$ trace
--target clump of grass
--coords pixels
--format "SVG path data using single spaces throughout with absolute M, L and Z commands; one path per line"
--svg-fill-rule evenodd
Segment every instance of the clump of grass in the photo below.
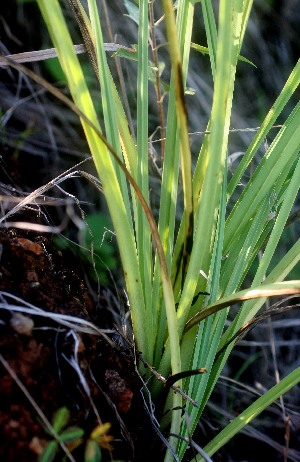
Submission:
M 37 0 L 42 12 L 66 78 L 73 102 L 45 83 L 49 90 L 68 105 L 80 118 L 102 186 L 116 235 L 130 307 L 135 343 L 144 360 L 165 377 L 172 374 L 176 387 L 184 389 L 192 400 L 183 401 L 183 394 L 170 392 L 164 403 L 167 412 L 160 422 L 161 429 L 170 435 L 165 460 L 182 459 L 192 434 L 234 346 L 237 336 L 247 323 L 251 323 L 268 297 L 300 293 L 300 281 L 286 280 L 300 259 L 300 242 L 299 238 L 275 265 L 273 258 L 297 198 L 300 173 L 300 107 L 298 102 L 282 123 L 279 131 L 239 193 L 237 186 L 278 118 L 298 87 L 300 80 L 300 60 L 295 66 L 281 92 L 263 121 L 227 185 L 229 135 L 236 71 L 253 1 L 220 0 L 217 25 L 211 0 L 203 0 L 201 4 L 214 88 L 210 119 L 193 169 L 185 97 L 192 29 L 198 25 L 194 13 L 195 1 L 178 0 L 176 11 L 171 0 L 162 1 L 172 73 L 169 84 L 166 114 L 160 105 L 160 121 L 166 120 L 161 147 L 161 182 L 157 220 L 152 216 L 150 199 L 148 135 L 149 123 L 149 31 L 153 38 L 153 11 L 151 2 L 140 0 L 137 11 L 138 33 L 137 47 L 119 52 L 120 57 L 137 59 L 137 133 L 132 133 L 108 65 L 102 33 L 102 26 L 96 2 L 88 0 L 88 13 L 78 0 L 70 0 L 100 84 L 104 125 L 102 129 L 59 4 L 55 1 Z M 242 412 L 213 439 L 195 459 L 200 460 L 213 454 L 266 407 L 300 381 L 300 368 L 296 368 Z M 150 385 L 152 399 L 158 404 L 163 392 L 161 381 L 153 380 Z M 159 68 L 150 64 L 154 73 L 157 96 L 162 89 Z M 226 323 L 230 307 L 238 302 L 240 308 L 227 327 Z M 251 268 L 261 252 L 254 275 Z M 181 182 L 183 199 L 181 204 L 179 184 Z M 178 225 L 177 210 L 182 210 Z M 195 370 L 207 371 L 202 374 L 194 374 Z M 142 361 L 139 370 L 145 373 Z M 182 406 L 188 418 L 182 416 Z M 248 286 L 241 290 L 245 280 Z M 158 62 L 154 54 L 154 64 Z

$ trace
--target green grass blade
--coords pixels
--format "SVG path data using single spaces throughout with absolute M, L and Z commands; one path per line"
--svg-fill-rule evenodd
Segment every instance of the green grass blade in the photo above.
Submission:
M 294 170 L 293 175 L 288 185 L 285 190 L 283 201 L 276 219 L 274 227 L 272 231 L 253 281 L 253 285 L 259 285 L 264 279 L 275 250 L 283 231 L 290 212 L 295 201 L 299 190 L 300 166 L 300 160 L 299 158 L 297 164 Z M 249 310 L 249 307 L 245 306 L 238 317 L 238 325 L 240 325 L 253 317 L 256 313 L 255 309 Z
M 271 284 L 275 282 L 279 282 L 286 278 L 293 268 L 296 266 L 300 259 L 300 238 L 282 259 L 279 263 L 265 279 L 264 284 Z M 245 319 L 251 314 L 250 318 L 254 316 L 265 302 L 266 300 L 264 297 L 257 300 L 250 300 L 244 303 L 243 308 L 243 319 L 241 316 L 237 316 L 230 326 L 223 335 L 220 342 L 219 351 L 223 348 L 243 324 Z M 213 366 L 210 376 L 210 383 L 205 395 L 204 399 L 206 402 L 209 397 L 216 382 L 233 347 L 232 342 L 220 356 Z
M 94 39 L 95 53 L 97 62 L 98 76 L 101 88 L 103 113 L 104 117 L 106 138 L 117 153 L 120 159 L 122 156 L 118 128 L 116 107 L 113 95 L 113 84 L 105 53 L 104 44 L 97 5 L 95 0 L 88 0 L 89 12 L 91 20 L 91 32 Z M 127 213 L 129 225 L 131 225 L 131 212 L 126 178 L 124 174 L 114 162 L 114 166 L 120 187 Z
M 286 189 L 283 202 L 279 212 L 268 244 L 259 270 L 253 284 L 259 285 L 262 280 L 283 230 L 285 224 L 290 210 L 299 189 L 299 166 L 300 160 L 298 160 L 298 165 L 294 170 L 291 180 L 285 185 Z M 235 333 L 249 320 L 253 318 L 265 301 L 265 297 L 257 301 L 254 300 L 245 302 L 242 308 L 230 327 L 223 336 L 219 348 L 222 348 Z M 293 247 L 265 280 L 264 284 L 282 281 L 289 273 L 299 260 L 299 241 Z M 241 254 L 235 261 L 235 266 L 227 266 L 226 273 L 232 275 L 231 282 L 223 286 L 224 293 L 229 295 L 237 289 L 241 281 L 236 270 L 245 271 L 249 265 L 249 256 L 243 260 Z M 256 236 L 262 231 L 264 224 L 267 220 L 268 211 L 268 207 L 263 210 L 263 206 L 255 217 L 251 226 L 247 238 L 242 238 L 243 245 L 248 242 L 248 250 L 251 245 L 251 240 L 255 243 Z M 204 399 L 208 399 L 211 392 L 230 352 L 234 344 L 230 344 L 215 364 L 211 373 L 211 380 Z M 299 151 L 292 149 L 293 160 Z M 233 241 L 233 248 L 237 247 L 240 241 Z M 234 261 L 234 254 L 230 254 L 227 259 Z M 261 218 L 259 214 L 265 215 L 261 224 L 259 225 Z M 241 236 L 246 235 L 240 230 Z M 254 225 L 257 218 L 258 224 Z M 288 134 L 286 141 L 290 138 Z M 276 161 L 274 168 L 278 165 Z M 265 205 L 268 203 L 265 198 Z M 270 169 L 267 173 L 271 174 Z M 257 226 L 256 231 L 254 226 Z M 272 182 L 270 186 L 272 189 Z
M 210 456 L 212 455 L 222 447 L 242 429 L 264 410 L 274 402 L 281 396 L 286 393 L 300 382 L 300 367 L 298 367 L 254 402 L 244 411 L 224 428 L 208 445 L 204 447 L 204 451 Z M 203 461 L 202 457 L 197 457 L 197 461 Z
M 212 365 L 226 318 L 225 310 L 218 316 L 207 318 L 204 323 L 200 323 L 197 328 L 192 331 L 184 334 L 181 345 L 182 364 L 183 370 L 194 369 L 198 369 L 203 366 L 207 371 L 211 370 Z M 209 277 L 212 282 L 210 289 L 210 297 L 212 300 L 216 299 L 218 291 L 221 266 L 222 252 L 224 234 L 226 207 L 226 194 L 227 186 L 226 179 L 224 179 L 218 221 L 217 232 L 217 236 L 211 261 L 211 267 Z M 183 388 L 188 390 L 188 396 L 194 396 L 196 401 L 201 406 L 197 408 L 189 403 L 186 406 L 186 411 L 189 416 L 189 420 L 188 425 L 186 420 L 182 421 L 181 434 L 193 433 L 203 409 L 202 404 L 202 398 L 209 377 L 209 373 L 196 375 L 187 380 Z M 183 456 L 187 446 L 186 442 L 181 441 L 179 445 L 179 452 L 181 458 Z M 193 349 L 191 352 L 191 345 L 193 345 Z
M 181 333 L 187 318 L 198 280 L 200 270 L 208 274 L 210 266 L 210 259 L 212 253 L 222 187 L 224 170 L 225 171 L 230 112 L 226 108 L 231 106 L 232 93 L 228 91 L 235 76 L 231 72 L 233 47 L 232 36 L 231 10 L 230 5 L 221 2 L 219 15 L 220 21 L 220 26 L 217 50 L 217 64 L 214 96 L 211 120 L 211 129 L 212 133 L 208 144 L 207 165 L 202 192 L 198 201 L 195 219 L 195 227 L 194 242 L 189 266 L 178 310 L 179 329 Z
M 197 286 L 200 269 L 208 274 L 210 266 L 210 260 L 212 252 L 219 205 L 222 188 L 222 181 L 226 160 L 226 153 L 229 125 L 229 113 L 226 109 L 231 107 L 232 92 L 229 92 L 228 87 L 232 87 L 232 79 L 234 82 L 234 75 L 231 71 L 234 44 L 231 39 L 232 35 L 231 10 L 226 3 L 220 3 L 220 33 L 218 43 L 218 64 L 216 73 L 214 97 L 211 120 L 213 129 L 208 146 L 209 153 L 207 157 L 209 161 L 205 178 L 204 193 L 200 196 L 196 218 L 194 242 L 189 266 L 179 306 L 177 310 L 179 334 L 182 335 L 189 313 L 190 306 Z M 159 367 L 160 372 L 164 375 L 168 374 L 169 354 L 170 354 L 168 342 Z
M 137 91 L 137 149 L 138 153 L 137 182 L 147 202 L 149 201 L 148 154 L 148 37 L 149 33 L 148 16 L 148 0 L 141 0 L 139 4 L 138 52 L 138 68 Z M 153 354 L 155 338 L 155 334 L 153 328 L 152 301 L 152 255 L 151 236 L 143 210 L 140 204 L 137 204 L 137 214 L 135 223 L 136 227 L 136 235 L 141 277 L 144 293 L 145 305 L 146 309 L 149 357 L 151 364 L 153 363 Z
M 272 126 L 276 121 L 284 108 L 300 84 L 300 60 L 299 60 L 291 73 L 283 89 L 261 125 L 260 129 L 257 133 L 246 152 L 242 160 L 236 170 L 228 186 L 228 195 L 231 196 L 246 169 L 249 165 L 261 144 L 262 144 Z
M 249 183 L 241 195 L 227 221 L 224 244 L 224 253 L 228 254 L 230 249 L 234 244 L 236 236 L 243 234 L 243 227 L 255 214 L 260 203 L 267 197 L 269 197 L 274 185 L 282 175 L 288 165 L 292 166 L 299 151 L 300 147 L 300 104 L 298 104 L 274 140 L 255 172 Z
M 216 62 L 216 56 L 217 34 L 217 29 L 211 0 L 202 0 L 201 4 L 202 6 L 205 28 L 207 40 L 210 59 L 213 79 L 215 78 Z
M 129 217 L 126 210 L 115 170 L 106 146 L 86 121 L 82 119 L 82 123 L 96 167 L 104 189 L 117 238 L 127 287 L 132 310 L 132 317 L 137 333 L 135 337 L 140 350 L 144 351 L 147 358 L 148 345 L 144 333 L 145 320 L 144 315 L 144 302 L 135 244 Z M 74 52 L 73 45 L 58 2 L 54 1 L 38 0 L 38 4 L 40 8 L 54 44 L 57 50 L 60 62 L 67 79 L 71 94 L 76 105 L 92 123 L 96 127 L 100 129 L 94 107 L 77 57 Z
M 189 138 L 188 132 L 187 115 L 184 97 L 184 83 L 182 71 L 181 54 L 177 36 L 177 33 L 173 8 L 173 3 L 169 0 L 163 0 L 163 7 L 165 14 L 166 27 L 170 53 L 172 68 L 172 74 L 174 81 L 175 98 L 177 119 L 179 134 L 179 139 L 181 155 L 184 199 L 184 207 L 187 218 L 186 222 L 187 226 L 186 231 L 186 238 L 189 239 L 189 236 L 192 231 L 192 216 L 193 212 L 192 191 L 192 179 L 191 156 Z
M 226 256 L 222 266 L 222 276 L 219 289 L 219 296 L 228 295 L 234 293 L 241 285 L 250 266 L 257 254 L 257 244 L 265 228 L 267 220 L 266 218 L 269 212 L 268 200 L 266 198 L 257 211 L 252 220 L 249 221 L 241 234 L 237 236 L 235 242 L 229 254 L 223 252 Z
M 164 9 L 166 26 L 168 40 L 172 67 L 172 75 L 178 127 L 178 134 L 181 158 L 184 196 L 184 206 L 186 217 L 187 215 L 185 234 L 187 243 L 190 244 L 190 240 L 193 232 L 193 214 L 192 191 L 192 180 L 191 157 L 188 130 L 186 108 L 184 98 L 185 79 L 183 77 L 181 51 L 177 36 L 177 30 L 175 22 L 175 17 L 173 9 L 173 4 L 171 0 L 163 0 L 162 4 Z M 178 434 L 180 427 L 180 423 L 181 417 L 179 412 L 173 411 L 172 416 L 171 429 L 171 433 Z M 173 400 L 173 407 L 181 406 L 182 401 L 181 397 L 174 395 Z M 170 439 L 170 443 L 176 447 L 178 441 L 174 437 Z M 168 451 L 165 460 L 172 460 L 172 455 Z
M 159 219 L 159 228 L 160 234 L 167 258 L 168 266 L 170 269 L 174 243 L 175 218 L 176 212 L 180 156 L 178 135 L 174 87 L 173 81 L 171 81 L 167 120 L 165 151 L 163 170 Z M 177 19 L 177 28 L 178 40 L 181 52 L 182 60 L 182 67 L 183 83 L 185 87 L 189 58 L 194 9 L 194 1 L 189 2 L 181 1 L 178 2 Z M 153 299 L 153 311 L 156 312 L 156 321 L 158 326 L 157 333 L 155 360 L 154 363 L 157 368 L 161 359 L 165 337 L 165 313 L 164 308 L 161 304 L 159 285 L 160 276 L 157 264 L 155 268 L 154 285 L 154 291 L 156 295 Z
M 186 325 L 186 331 L 188 330 L 198 323 L 215 313 L 238 302 L 251 299 L 260 298 L 266 299 L 266 297 L 300 293 L 300 281 L 288 281 L 269 284 L 263 284 L 254 288 L 244 290 L 223 298 L 203 309 L 191 318 Z M 251 318 L 253 318 L 252 314 Z M 247 322 L 246 318 L 245 322 Z

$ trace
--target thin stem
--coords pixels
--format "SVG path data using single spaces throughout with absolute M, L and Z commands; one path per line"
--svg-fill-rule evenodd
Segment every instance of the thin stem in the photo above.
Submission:
M 123 73 L 119 57 L 115 56 L 114 62 L 115 62 L 116 69 L 118 76 L 120 87 L 123 99 L 126 114 L 131 134 L 135 138 L 134 128 L 129 104 L 124 80 Z M 108 35 L 111 42 L 114 42 L 113 33 L 112 34 L 111 23 L 107 9 L 106 0 L 102 0 L 103 7 L 104 13 L 105 21 L 107 28 Z
M 155 83 L 154 85 L 156 93 L 160 124 L 160 130 L 161 152 L 161 159 L 163 160 L 164 156 L 165 140 L 165 120 L 162 101 L 161 85 L 160 81 L 159 64 L 157 49 L 155 30 L 154 14 L 153 5 L 153 0 L 149 0 L 149 22 L 151 41 L 151 47 L 153 58 L 154 65 L 156 69 L 154 73 L 155 77 Z

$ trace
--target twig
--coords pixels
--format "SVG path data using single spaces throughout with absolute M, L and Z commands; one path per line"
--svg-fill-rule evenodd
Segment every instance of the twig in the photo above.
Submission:
M 242 326 L 226 343 L 217 353 L 216 358 L 217 360 L 230 343 L 232 343 L 235 339 L 237 343 L 248 331 L 256 326 L 258 322 L 270 317 L 270 316 L 274 316 L 291 310 L 295 308 L 299 308 L 300 304 L 295 304 L 297 305 L 292 305 L 284 307 L 271 309 L 257 316 Z M 283 300 L 278 303 L 285 302 Z M 272 306 L 279 306 L 276 304 Z
M 57 48 L 50 48 L 48 49 L 31 51 L 8 55 L 4 57 L 12 60 L 17 63 L 36 62 L 58 57 Z M 119 44 L 113 43 L 104 43 L 104 47 L 105 51 L 115 52 L 121 49 L 123 49 L 130 52 L 134 52 L 134 50 L 125 46 Z M 87 52 L 87 47 L 83 44 L 74 45 L 74 50 L 76 54 L 81 54 Z M 8 62 L 0 56 L 0 66 L 5 67 L 9 66 Z
M 111 346 L 113 341 L 105 334 L 113 332 L 110 330 L 106 330 L 100 329 L 92 323 L 84 319 L 74 316 L 48 312 L 29 303 L 22 299 L 4 291 L 0 291 L 0 310 L 3 309 L 10 311 L 24 313 L 47 318 L 52 320 L 61 325 L 63 325 L 76 331 L 89 334 L 94 335 L 102 336 Z M 19 305 L 7 302 L 7 298 L 13 300 L 19 304 Z M 20 306 L 21 303 L 24 306 Z
M 123 335 L 123 334 L 115 324 L 114 327 L 119 334 L 123 339 L 128 344 L 130 348 L 134 350 L 138 358 L 144 365 L 148 369 L 149 369 L 156 378 L 166 386 L 166 390 L 170 388 L 176 393 L 178 393 L 186 400 L 196 407 L 198 407 L 198 403 L 187 395 L 181 388 L 172 384 L 183 378 L 193 375 L 206 372 L 206 369 L 203 368 L 195 370 L 185 371 L 179 373 L 171 376 L 167 379 L 164 377 L 152 366 L 145 360 L 140 352 L 135 350 L 135 349 L 134 346 L 127 337 Z
M 191 446 L 203 457 L 206 462 L 213 462 L 212 460 L 204 450 L 190 438 L 175 434 L 171 433 L 169 435 L 177 438 L 186 442 Z
M 255 132 L 259 131 L 261 127 L 249 127 L 247 128 L 239 128 L 241 129 L 235 128 L 229 129 L 229 133 L 234 133 L 239 132 L 243 133 L 244 132 Z M 201 131 L 189 132 L 189 136 L 193 136 L 210 135 L 211 133 L 212 132 L 207 130 L 205 131 Z M 151 143 L 161 143 L 165 138 L 164 139 L 160 138 L 161 139 L 152 140 Z M 282 125 L 274 125 L 270 128 L 272 129 L 276 129 L 281 128 L 284 126 Z

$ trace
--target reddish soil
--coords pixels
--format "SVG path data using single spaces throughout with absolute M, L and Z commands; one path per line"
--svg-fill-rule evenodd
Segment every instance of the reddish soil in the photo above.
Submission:
M 111 444 L 111 453 L 103 448 L 104 459 L 147 460 L 142 454 L 145 446 L 154 435 L 143 406 L 140 390 L 142 383 L 136 372 L 130 352 L 111 345 L 100 336 L 77 332 L 44 315 L 38 316 L 26 313 L 27 304 L 23 300 L 47 312 L 71 315 L 87 320 L 92 320 L 94 306 L 81 277 L 70 264 L 70 256 L 58 251 L 47 237 L 14 229 L 0 231 L 1 266 L 0 271 L 0 352 L 2 360 L 0 366 L 0 461 L 35 461 L 51 439 L 32 404 L 16 382 L 10 371 L 2 363 L 7 362 L 36 404 L 50 421 L 57 410 L 63 406 L 67 407 L 71 413 L 70 425 L 80 426 L 85 432 L 84 441 L 88 438 L 92 430 L 100 423 L 93 409 L 93 402 L 102 422 L 112 422 L 110 433 L 114 438 Z M 75 460 L 83 460 L 84 442 L 73 453 Z M 23 312 L 14 311 L 12 306 L 23 306 Z M 79 366 L 80 374 L 75 369 L 74 363 Z M 78 361 L 75 360 L 78 346 Z M 62 461 L 62 452 L 57 459 Z M 9 297 L 8 293 L 20 298 Z
M 108 343 L 101 335 L 84 333 L 50 318 L 47 313 L 72 316 L 91 322 L 100 329 L 113 328 L 113 321 L 104 295 L 87 291 L 85 274 L 81 269 L 82 262 L 70 250 L 60 251 L 53 245 L 51 235 L 11 228 L 0 228 L 0 448 L 0 461 L 11 462 L 36 462 L 49 441 L 54 439 L 46 430 L 30 397 L 51 423 L 56 411 L 64 406 L 71 412 L 68 426 L 77 426 L 84 430 L 83 443 L 71 453 L 76 461 L 84 461 L 83 451 L 91 432 L 102 422 L 108 422 L 112 425 L 109 433 L 113 438 L 110 451 L 102 447 L 103 460 L 146 460 L 145 447 L 149 448 L 156 436 L 144 407 L 141 391 L 143 384 L 135 368 L 132 351 L 123 347 L 117 334 L 111 335 L 118 343 Z M 35 101 L 28 107 L 25 102 L 12 118 L 7 121 L 4 134 L 0 140 L 0 203 L 2 217 L 25 194 L 46 183 L 70 166 L 67 154 L 57 162 L 57 152 L 52 151 L 47 135 L 47 121 L 37 110 Z M 11 219 L 36 224 L 45 222 L 37 209 L 23 209 Z M 0 88 L 2 111 L 10 111 L 14 103 L 14 93 L 10 93 L 11 82 L 6 89 L 4 85 Z M 61 223 L 65 211 L 52 206 L 50 214 L 56 223 Z M 61 150 L 75 136 L 63 135 L 58 142 Z M 19 138 L 19 134 L 34 126 L 33 135 Z M 31 308 L 29 304 L 41 310 L 41 315 L 25 313 Z M 73 181 L 68 189 L 77 196 L 78 191 Z M 61 450 L 55 460 L 62 461 L 64 456 Z M 36 152 L 38 141 L 43 147 Z M 78 137 L 74 149 L 78 147 Z M 7 79 L 6 73 L 1 77 Z

